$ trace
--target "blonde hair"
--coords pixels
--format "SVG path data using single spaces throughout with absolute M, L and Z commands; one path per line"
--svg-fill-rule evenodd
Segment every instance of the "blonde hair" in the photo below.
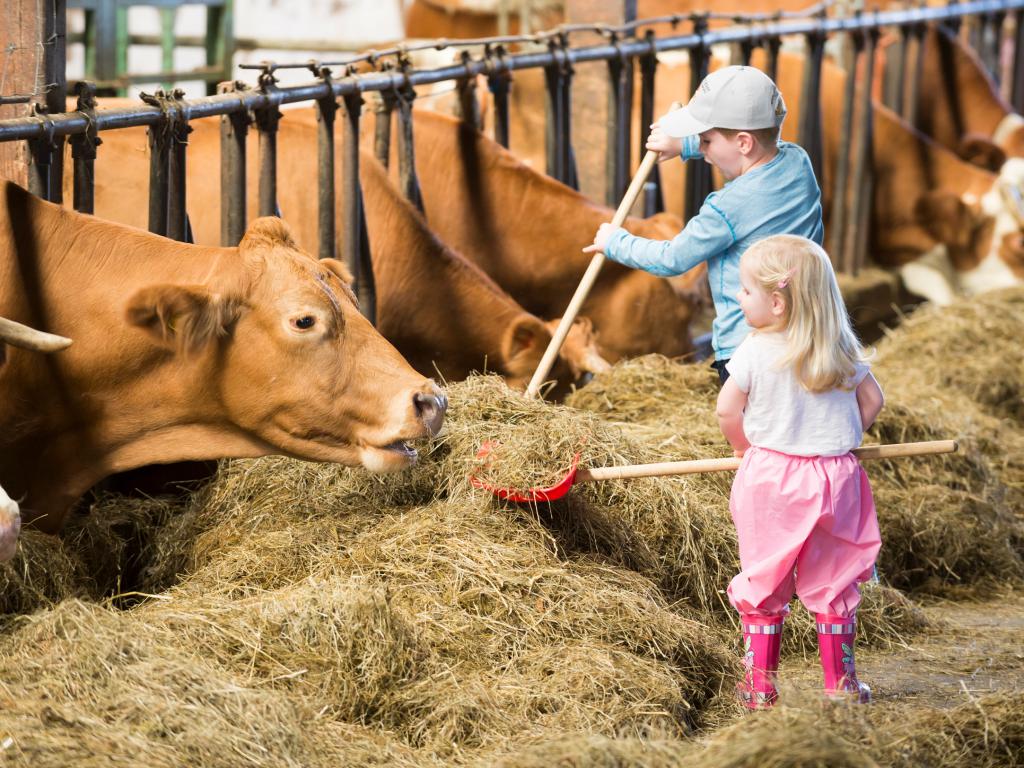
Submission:
M 755 243 L 743 255 L 759 285 L 768 294 L 778 292 L 784 300 L 786 307 L 780 322 L 787 332 L 789 350 L 780 363 L 784 366 L 792 366 L 798 381 L 810 392 L 819 393 L 838 388 L 851 389 L 856 364 L 865 360 L 864 351 L 852 327 L 829 257 L 821 247 L 809 239 L 792 235 L 775 235 Z

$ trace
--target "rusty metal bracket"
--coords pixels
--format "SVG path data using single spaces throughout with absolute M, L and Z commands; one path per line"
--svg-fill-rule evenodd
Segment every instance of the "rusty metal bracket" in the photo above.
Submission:
M 50 169 L 57 146 L 55 135 L 55 127 L 51 116 L 47 113 L 45 105 L 33 102 L 31 116 L 38 119 L 42 122 L 42 136 L 28 141 L 30 152 L 30 160 L 28 181 L 29 191 L 45 200 L 54 201 L 54 191 L 52 187 Z
M 80 81 L 74 86 L 77 96 L 76 111 L 84 115 L 88 124 L 85 132 L 71 136 L 70 143 L 74 167 L 73 186 L 73 207 L 79 212 L 92 214 L 94 210 L 94 192 L 95 186 L 94 165 L 97 155 L 97 147 L 103 143 L 96 126 L 96 84 L 88 81 Z
M 499 44 L 493 47 L 488 44 L 484 50 L 484 57 L 486 64 L 485 71 L 489 90 L 492 94 L 495 115 L 494 120 L 494 130 L 495 140 L 505 148 L 509 148 L 509 97 L 512 85 L 511 71 L 505 59 L 506 51 L 505 47 Z

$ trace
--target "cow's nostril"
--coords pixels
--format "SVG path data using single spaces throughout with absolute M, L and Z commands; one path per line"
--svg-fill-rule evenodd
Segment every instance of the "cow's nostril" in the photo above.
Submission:
M 441 427 L 448 404 L 447 397 L 443 394 L 429 394 L 420 392 L 414 395 L 414 404 L 417 414 L 431 434 L 437 434 Z

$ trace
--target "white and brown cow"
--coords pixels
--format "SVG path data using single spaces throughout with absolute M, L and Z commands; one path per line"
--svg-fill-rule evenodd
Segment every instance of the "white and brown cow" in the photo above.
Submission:
M 106 475 L 144 465 L 226 457 L 250 457 L 276 453 L 385 471 L 407 468 L 417 457 L 409 443 L 438 432 L 448 403 L 438 387 L 421 375 L 362 317 L 355 305 L 344 266 L 332 260 L 317 261 L 297 248 L 285 224 L 273 217 L 254 220 L 237 249 L 185 245 L 43 202 L 8 181 L 0 187 L 0 314 L 76 339 L 62 355 L 43 357 L 12 350 L 0 372 L 0 484 L 22 501 L 25 519 L 45 531 L 59 530 L 69 508 L 84 491 Z

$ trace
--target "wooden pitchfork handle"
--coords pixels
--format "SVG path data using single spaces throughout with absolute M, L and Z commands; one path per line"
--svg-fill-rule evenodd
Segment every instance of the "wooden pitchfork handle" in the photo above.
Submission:
M 593 257 L 554 333 L 550 342 L 526 390 L 525 395 L 527 399 L 536 397 L 542 384 L 547 377 L 577 315 L 595 282 L 605 259 L 604 253 L 597 252 Z M 650 149 L 645 155 L 611 221 L 611 227 L 620 227 L 627 217 L 646 180 L 657 161 L 658 153 Z M 681 107 L 680 102 L 674 102 L 670 108 L 671 112 Z
M 728 458 L 708 459 L 596 468 L 583 468 L 578 470 L 574 483 L 592 481 L 676 475 L 736 470 L 740 467 L 741 459 L 733 457 Z M 862 446 L 851 451 L 859 460 L 872 459 L 879 459 L 938 454 L 955 452 L 958 448 L 957 442 L 953 440 Z

